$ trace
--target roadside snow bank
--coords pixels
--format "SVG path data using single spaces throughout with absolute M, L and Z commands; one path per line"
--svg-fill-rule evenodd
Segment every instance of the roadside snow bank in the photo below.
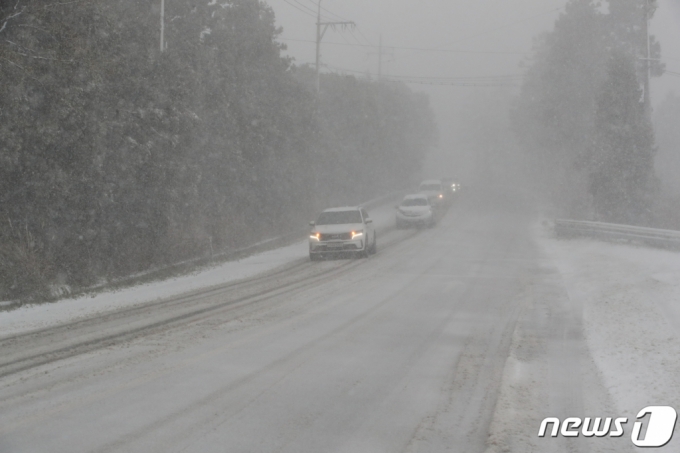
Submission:
M 255 276 L 300 259 L 307 259 L 308 248 L 307 239 L 291 245 L 261 253 L 236 261 L 230 261 L 202 271 L 165 280 L 139 285 L 116 291 L 107 291 L 88 296 L 60 300 L 54 303 L 27 305 L 11 311 L 0 312 L 0 337 L 21 333 L 90 317 L 147 302 L 167 298 L 202 289 L 216 286 Z M 393 199 L 390 204 L 367 209 L 379 231 L 389 230 L 394 224 L 394 216 Z
M 668 405 L 680 409 L 680 302 L 680 253 L 627 245 L 604 243 L 586 239 L 556 240 L 548 228 L 537 228 L 537 239 L 561 273 L 569 298 L 583 307 L 584 332 L 589 349 L 619 412 L 616 416 L 628 416 L 630 421 L 635 418 L 637 411 L 649 405 Z
M 525 451 L 558 452 L 569 451 L 614 452 L 633 451 L 630 435 L 638 411 L 646 406 L 665 405 L 680 408 L 680 253 L 583 239 L 557 240 L 548 225 L 536 226 L 534 231 L 539 253 L 538 269 L 525 296 L 520 295 L 521 312 L 514 330 L 509 355 L 506 362 L 485 453 Z M 626 436 L 619 438 L 540 438 L 536 435 L 544 417 L 627 417 Z M 671 443 L 659 451 L 677 451 L 677 443 Z
M 166 280 L 139 285 L 117 291 L 110 291 L 99 293 L 93 296 L 84 296 L 72 299 L 65 299 L 53 303 L 23 306 L 13 311 L 0 312 L 0 336 L 4 336 L 60 324 L 155 300 L 172 297 L 188 292 L 254 276 L 303 257 L 307 250 L 306 240 L 289 246 L 255 255 L 239 261 L 228 262 L 203 271 Z

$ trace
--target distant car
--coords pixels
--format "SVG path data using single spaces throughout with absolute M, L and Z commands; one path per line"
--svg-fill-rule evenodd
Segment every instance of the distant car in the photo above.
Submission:
M 433 227 L 435 224 L 435 218 L 433 210 L 426 195 L 422 194 L 416 194 L 412 195 L 407 195 L 396 208 L 396 226 L 398 229 L 405 228 L 409 226 L 424 226 Z
M 435 208 L 443 204 L 445 200 L 445 192 L 441 180 L 428 180 L 421 182 L 419 188 L 419 193 L 426 195 L 431 206 Z
M 447 192 L 454 194 L 460 192 L 461 185 L 457 182 L 456 178 L 444 177 L 441 179 L 443 187 Z
M 364 257 L 377 252 L 377 234 L 373 222 L 366 210 L 360 207 L 341 207 L 324 210 L 315 222 L 309 222 L 312 227 L 309 240 L 309 253 L 311 261 L 315 261 L 326 256 L 345 254 L 350 253 Z

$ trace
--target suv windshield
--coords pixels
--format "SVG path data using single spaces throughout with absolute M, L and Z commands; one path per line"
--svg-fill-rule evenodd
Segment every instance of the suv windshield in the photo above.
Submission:
M 413 199 L 406 199 L 402 201 L 402 206 L 408 207 L 409 206 L 427 206 L 428 204 L 427 200 L 423 198 L 417 198 Z
M 441 185 L 439 184 L 424 184 L 420 186 L 420 190 L 423 191 L 441 191 Z
M 362 219 L 359 210 L 352 210 L 350 211 L 337 211 L 325 212 L 321 213 L 316 223 L 318 225 L 348 224 L 353 224 L 362 223 Z

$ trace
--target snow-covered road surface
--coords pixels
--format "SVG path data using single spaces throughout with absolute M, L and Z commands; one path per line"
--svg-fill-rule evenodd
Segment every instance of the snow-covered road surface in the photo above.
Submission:
M 619 395 L 645 375 L 633 367 L 643 356 L 626 348 L 633 343 L 628 339 L 621 350 L 632 369 L 616 368 L 608 355 L 607 319 L 592 306 L 598 301 L 596 273 L 577 276 L 585 242 L 557 242 L 537 226 L 532 212 L 513 198 L 467 195 L 458 201 L 435 229 L 418 231 L 395 231 L 381 236 L 381 252 L 367 260 L 337 260 L 318 263 L 296 260 L 252 280 L 168 300 L 138 305 L 75 324 L 1 340 L 5 376 L 0 379 L 0 452 L 9 452 L 409 452 L 564 452 L 633 451 L 629 435 L 619 439 L 538 439 L 536 433 L 543 417 L 626 416 L 642 408 L 626 404 L 674 404 L 673 388 L 659 394 L 641 392 L 629 402 Z M 655 357 L 660 384 L 675 385 L 674 365 Z M 574 296 L 574 289 L 587 277 L 594 279 L 584 295 Z M 627 308 L 613 319 L 625 326 L 635 312 Z M 652 312 L 639 329 L 649 328 L 655 319 Z M 678 338 L 670 323 L 663 335 Z M 627 381 L 615 380 L 618 372 L 628 373 Z M 675 281 L 675 276 L 659 272 L 659 278 Z M 608 250 L 600 261 L 606 266 Z

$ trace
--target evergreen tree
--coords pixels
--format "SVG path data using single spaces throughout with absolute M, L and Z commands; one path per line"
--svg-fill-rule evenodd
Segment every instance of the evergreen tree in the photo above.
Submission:
M 533 162 L 533 171 L 538 185 L 537 190 L 548 194 L 551 200 L 561 206 L 578 210 L 573 215 L 583 215 L 585 190 L 584 160 L 593 140 L 593 126 L 597 93 L 606 76 L 606 71 L 602 64 L 607 54 L 607 33 L 603 27 L 604 19 L 597 2 L 589 0 L 571 0 L 556 22 L 553 31 L 538 38 L 535 47 L 535 55 L 529 67 L 513 116 L 514 129 Z
M 608 77 L 598 98 L 595 124 L 596 138 L 590 162 L 590 191 L 593 197 L 595 209 L 600 219 L 609 222 L 632 224 L 643 224 L 649 221 L 652 209 L 651 201 L 655 185 L 654 164 L 654 137 L 652 125 L 641 102 L 641 91 L 637 76 L 634 62 L 625 54 L 615 53 L 610 59 L 608 66 Z
M 166 5 L 167 50 L 159 52 L 158 2 L 118 0 L 88 0 L 68 2 L 14 0 L 0 3 L 0 150 L 0 297 L 26 297 L 37 292 L 44 296 L 51 282 L 83 287 L 107 277 L 117 277 L 251 243 L 296 229 L 323 203 L 341 199 L 356 203 L 397 187 L 418 171 L 422 157 L 433 141 L 434 122 L 426 98 L 407 89 L 354 79 L 323 78 L 327 89 L 321 102 L 301 79 L 290 59 L 282 56 L 273 10 L 260 0 L 229 0 L 196 4 L 176 2 Z M 348 100 L 341 110 L 332 104 L 337 97 Z M 320 121 L 319 108 L 333 120 Z
M 604 212 L 605 206 L 601 201 L 614 195 L 603 195 L 608 189 L 618 193 L 609 182 L 603 182 L 603 188 L 595 188 L 591 166 L 594 162 L 598 163 L 596 173 L 610 177 L 614 176 L 600 166 L 605 162 L 613 163 L 617 160 L 603 159 L 601 151 L 611 145 L 604 137 L 612 131 L 600 131 L 599 127 L 606 127 L 605 109 L 623 107 L 613 102 L 606 103 L 602 89 L 612 84 L 632 90 L 625 96 L 625 100 L 641 96 L 639 88 L 646 77 L 647 47 L 646 13 L 653 14 L 656 4 L 653 0 L 611 0 L 606 11 L 600 2 L 589 0 L 570 0 L 555 24 L 554 30 L 539 39 L 513 115 L 514 129 L 533 160 L 535 178 L 541 191 L 548 194 L 556 205 L 566 211 L 565 215 L 585 218 L 594 216 L 624 218 L 621 212 Z M 628 84 L 616 83 L 612 76 L 611 61 L 617 61 L 620 68 L 624 59 L 633 65 L 633 78 Z M 631 203 L 617 202 L 617 210 L 632 207 L 631 218 L 640 218 L 639 205 L 634 194 L 625 192 Z M 630 115 L 623 116 L 633 122 L 628 127 L 640 132 L 639 118 Z M 651 57 L 660 57 L 660 46 L 651 38 Z M 662 68 L 657 64 L 652 64 L 652 74 L 659 74 Z M 596 203 L 592 203 L 593 190 L 599 193 Z
M 657 144 L 659 148 L 656 157 L 656 168 L 660 178 L 667 191 L 676 196 L 680 196 L 680 178 L 677 177 L 680 172 L 680 127 L 680 96 L 673 94 L 669 94 L 659 106 L 655 109 L 653 119 Z

